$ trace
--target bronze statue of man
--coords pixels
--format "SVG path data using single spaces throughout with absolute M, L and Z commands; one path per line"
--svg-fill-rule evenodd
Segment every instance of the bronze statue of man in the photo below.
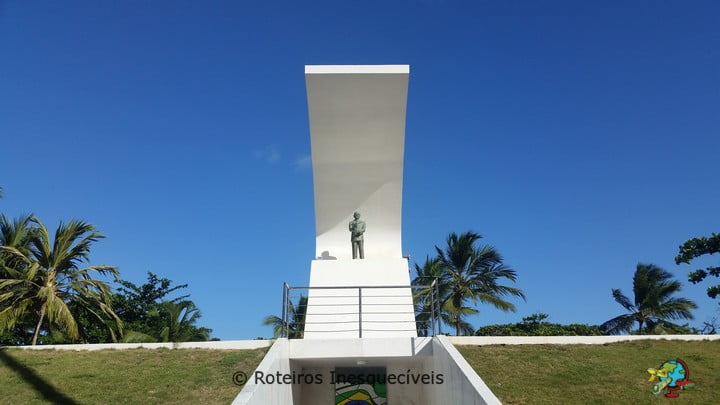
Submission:
M 364 239 L 363 235 L 366 229 L 366 225 L 364 221 L 360 220 L 360 213 L 356 211 L 353 215 L 354 219 L 349 224 L 349 230 L 351 233 L 352 255 L 352 259 L 357 259 L 359 254 L 359 259 L 364 259 L 364 246 L 363 248 Z

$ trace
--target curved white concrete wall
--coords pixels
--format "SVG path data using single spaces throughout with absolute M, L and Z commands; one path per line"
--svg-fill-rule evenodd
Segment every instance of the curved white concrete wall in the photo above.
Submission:
M 366 258 L 401 258 L 401 205 L 405 124 L 409 66 L 405 65 L 365 66 L 305 66 L 305 72 L 310 123 L 315 202 L 316 234 L 316 257 L 328 257 L 347 260 L 352 257 L 348 225 L 354 211 L 359 211 L 367 225 L 364 245 Z

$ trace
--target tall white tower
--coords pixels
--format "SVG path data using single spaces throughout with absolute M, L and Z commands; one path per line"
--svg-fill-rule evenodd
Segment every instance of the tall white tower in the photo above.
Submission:
M 311 137 L 316 227 L 316 258 L 311 264 L 310 287 L 410 286 L 409 263 L 402 257 L 401 240 L 401 210 L 405 123 L 409 65 L 334 65 L 305 67 Z M 407 288 L 360 289 L 311 289 L 309 296 L 304 338 L 324 338 L 417 336 L 411 290 Z M 364 236 L 365 259 L 353 259 L 348 225 L 355 210 L 360 213 L 367 226 Z

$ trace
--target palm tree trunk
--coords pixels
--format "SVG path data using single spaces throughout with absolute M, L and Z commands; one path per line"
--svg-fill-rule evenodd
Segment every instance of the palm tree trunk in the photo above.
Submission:
M 44 303 L 41 308 L 40 316 L 37 324 L 35 329 L 32 341 L 32 346 L 36 346 L 37 340 L 41 326 L 43 320 L 46 312 L 46 306 Z
M 643 322 L 642 320 L 638 320 L 639 326 L 638 334 L 642 335 L 642 330 Z
M 461 295 L 460 294 L 456 292 L 454 295 L 453 299 L 453 303 L 456 308 L 457 308 L 456 320 L 456 336 L 460 336 L 460 330 L 461 320 L 462 312 L 461 314 L 463 300 Z

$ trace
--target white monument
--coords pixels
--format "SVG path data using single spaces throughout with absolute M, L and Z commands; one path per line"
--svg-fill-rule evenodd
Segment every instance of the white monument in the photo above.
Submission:
M 369 397 L 379 404 L 501 404 L 445 336 L 417 337 L 408 263 L 401 253 L 401 206 L 406 103 L 409 68 L 406 64 L 377 66 L 305 66 L 311 135 L 316 225 L 316 259 L 312 261 L 304 339 L 277 339 L 256 370 L 266 375 L 298 376 L 321 376 L 324 383 L 309 382 L 265 384 L 251 378 L 232 404 L 238 405 L 323 404 L 344 403 Z M 332 376 L 344 369 L 353 372 L 380 372 L 386 375 L 443 376 L 445 382 L 428 384 L 421 380 L 387 384 L 385 393 L 368 384 L 335 383 Z M 364 235 L 364 259 L 353 259 L 349 225 L 355 211 L 367 225 Z M 391 288 L 371 288 L 385 285 Z
M 311 139 L 316 225 L 316 259 L 312 261 L 309 287 L 326 287 L 410 286 L 409 262 L 401 256 L 401 207 L 406 106 L 409 65 L 375 65 L 353 66 L 305 66 Z M 305 339 L 326 338 L 417 336 L 411 290 L 407 288 L 355 289 L 310 289 L 304 335 Z M 364 259 L 353 259 L 349 224 L 355 212 L 359 212 L 367 228 L 364 234 Z

